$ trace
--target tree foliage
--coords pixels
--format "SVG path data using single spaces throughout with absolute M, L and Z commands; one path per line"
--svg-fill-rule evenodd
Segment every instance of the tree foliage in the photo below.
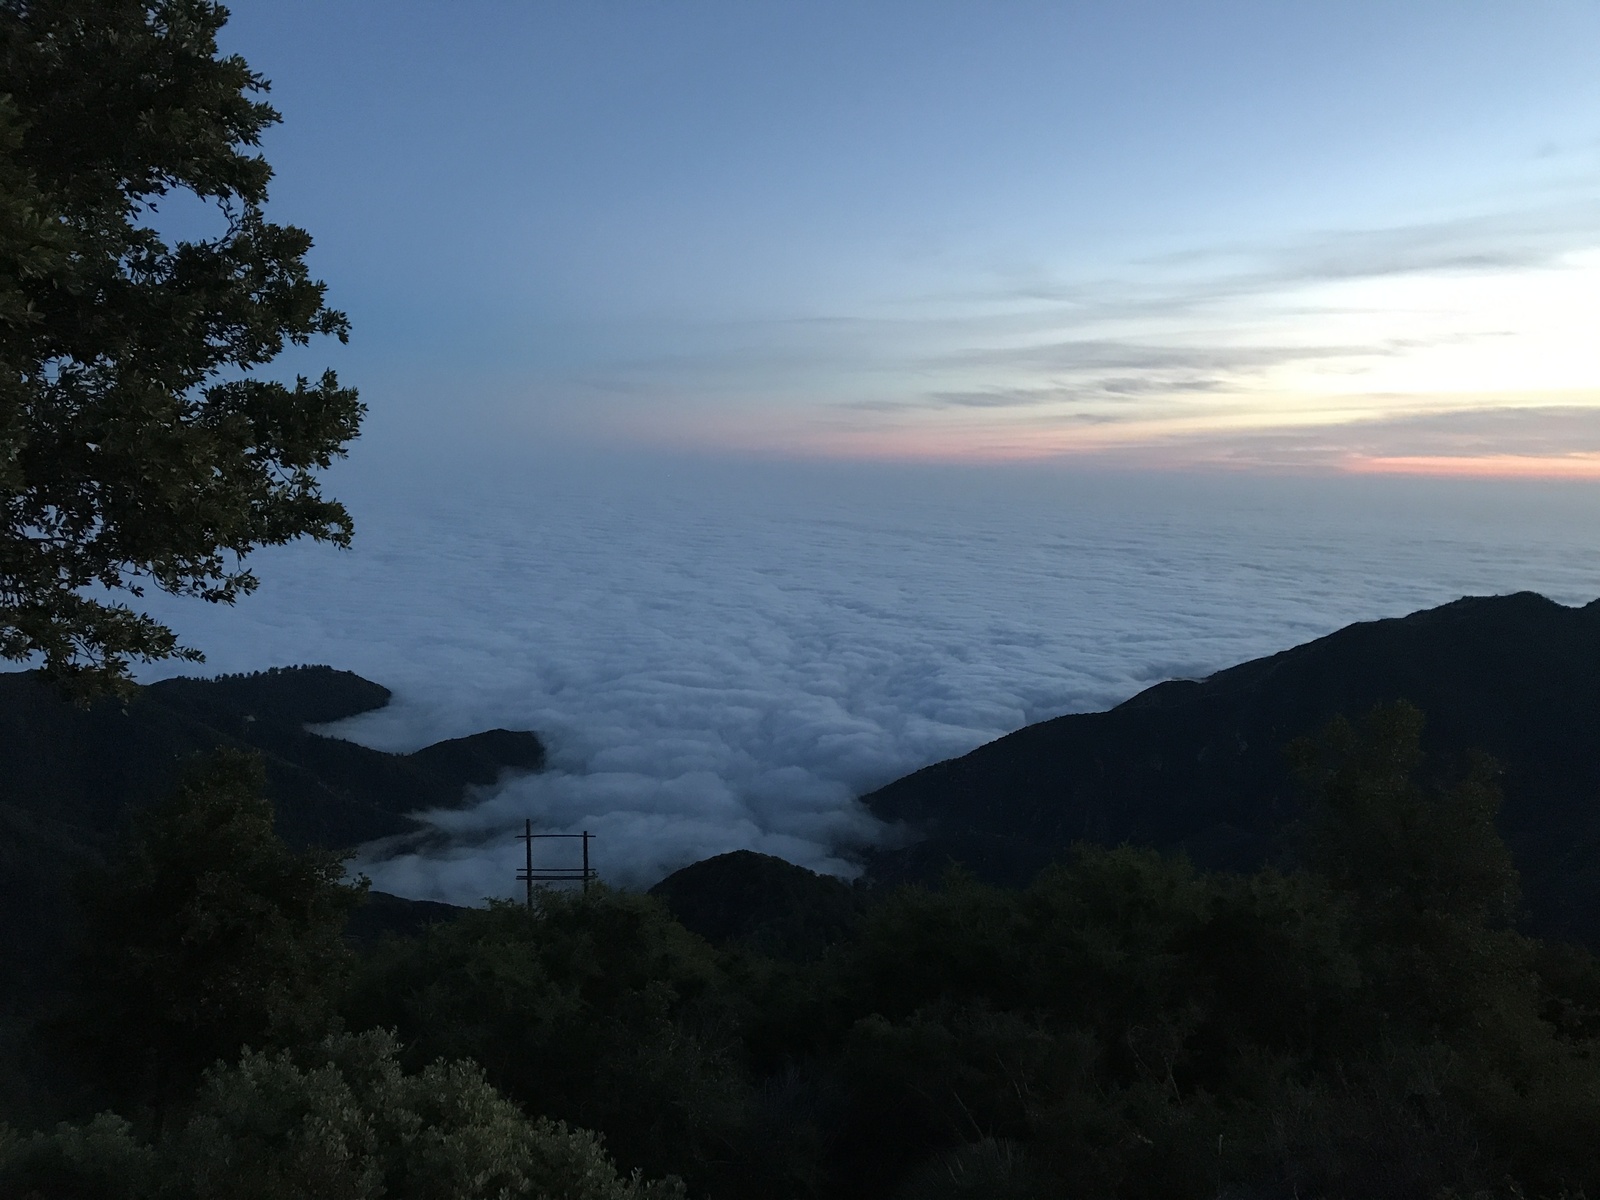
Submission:
M 761 928 L 735 925 L 719 950 L 686 930 L 654 899 L 602 890 L 544 894 L 533 912 L 499 903 L 370 948 L 339 1008 L 345 1026 L 368 1034 L 318 1041 L 328 1002 L 285 1008 L 317 1020 L 256 1021 L 255 1049 L 173 1102 L 161 1136 L 134 1111 L 10 1141 L 0 1191 L 144 1200 L 156 1175 L 173 1196 L 392 1195 L 524 1194 L 559 1163 L 598 1163 L 596 1142 L 548 1123 L 592 1129 L 624 1170 L 685 1179 L 694 1195 L 853 1200 L 1067 1196 L 1152 1200 L 1304 1196 L 1333 1200 L 1573 1200 L 1600 1190 L 1600 964 L 1579 948 L 1525 938 L 1514 928 L 1515 876 L 1494 827 L 1495 776 L 1481 761 L 1453 774 L 1425 760 L 1416 713 L 1391 707 L 1329 728 L 1300 748 L 1310 812 L 1305 867 L 1215 874 L 1145 849 L 1080 846 L 1021 890 L 991 887 L 954 872 L 937 888 L 870 893 L 822 954 L 809 941 L 787 960 L 766 957 Z M 169 962 L 184 963 L 192 927 L 181 919 L 154 926 Z M 226 970 L 173 973 L 175 990 L 201 996 Z M 602 1167 L 591 1177 L 601 1196 L 638 1186 Z M 105 998 L 107 1019 L 134 1028 L 148 1015 Z M 231 866 L 250 893 L 262 871 Z
M 115 598 L 147 587 L 228 603 L 257 586 L 242 561 L 253 548 L 308 536 L 345 545 L 352 527 L 344 507 L 321 496 L 317 476 L 356 434 L 364 408 L 332 372 L 288 384 L 254 374 L 290 344 L 305 345 L 316 335 L 348 336 L 347 318 L 324 305 L 324 286 L 308 274 L 309 234 L 265 218 L 270 168 L 256 147 L 278 115 L 261 97 L 268 84 L 238 56 L 219 56 L 216 36 L 228 13 L 210 0 L 0 0 L 0 506 L 0 657 L 41 657 L 46 669 L 88 690 L 122 684 L 132 659 L 199 658 L 160 623 Z M 191 236 L 162 231 L 174 206 L 186 220 L 203 205 L 210 231 Z
M 6 1195 L 28 1200 L 71 1196 L 97 1200 L 305 1200 L 667 1200 L 682 1193 L 675 1185 L 619 1176 L 594 1135 L 546 1120 L 530 1120 L 490 1086 L 474 1063 L 437 1061 L 410 1075 L 400 1068 L 394 1038 L 381 1032 L 331 1037 L 299 1054 L 246 1052 L 237 1064 L 212 1068 L 181 1126 L 153 1144 L 141 1140 L 127 1122 L 107 1113 L 82 1126 L 65 1125 L 0 1148 L 0 1180 Z
M 1579 950 L 1535 943 L 1514 930 L 1516 877 L 1493 823 L 1498 797 L 1491 764 L 1477 760 L 1455 775 L 1425 761 L 1416 712 L 1392 707 L 1325 730 L 1301 749 L 1311 813 L 1305 869 L 1213 874 L 1147 850 L 1082 846 L 1020 891 L 985 886 L 956 872 L 941 887 L 880 894 L 821 959 L 775 962 L 751 951 L 747 936 L 714 958 L 637 898 L 548 896 L 532 917 L 509 906 L 466 916 L 413 941 L 393 941 L 368 962 L 351 1021 L 394 1023 L 429 1053 L 474 1056 L 524 1105 L 597 1128 L 624 1163 L 680 1174 L 706 1194 L 781 1197 L 1083 1196 L 1204 1200 L 1225 1196 L 1552 1198 L 1599 1187 L 1600 969 Z
M 271 804 L 263 797 L 260 760 L 240 752 L 220 751 L 194 768 L 173 796 L 139 815 L 123 853 L 106 870 L 88 875 L 82 886 L 86 930 L 77 965 L 77 1003 L 57 1027 L 113 1095 L 126 1105 L 165 1107 L 189 1093 L 205 1066 L 236 1058 L 242 1046 L 288 1046 L 316 1039 L 329 1029 L 350 955 L 342 936 L 346 917 L 363 888 L 344 884 L 341 856 L 324 851 L 293 852 L 274 834 Z
M 624 1164 L 658 1175 L 672 1170 L 696 1185 L 706 1180 L 706 1165 L 730 1157 L 748 1088 L 740 1067 L 730 994 L 711 948 L 673 921 L 659 901 L 600 888 L 584 893 L 543 892 L 535 913 L 504 902 L 434 927 L 414 942 L 390 942 L 367 961 L 347 1011 L 353 1024 L 395 1027 L 418 1065 L 437 1057 L 472 1057 L 487 1067 L 491 1081 L 527 1109 L 607 1132 L 608 1143 Z
M 1501 802 L 1496 765 L 1484 755 L 1473 756 L 1461 776 L 1447 781 L 1426 778 L 1421 739 L 1426 720 L 1416 707 L 1400 702 L 1377 707 L 1356 724 L 1338 717 L 1315 738 L 1296 741 L 1289 749 L 1306 785 L 1319 799 L 1312 825 L 1311 865 L 1339 888 L 1359 897 L 1368 920 L 1400 930 L 1428 917 L 1482 924 L 1509 924 L 1517 914 L 1519 882 L 1509 851 L 1493 825 Z

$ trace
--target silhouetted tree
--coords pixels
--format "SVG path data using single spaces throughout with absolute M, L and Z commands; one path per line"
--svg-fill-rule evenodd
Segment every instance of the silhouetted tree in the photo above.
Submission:
M 76 1003 L 58 1027 L 116 1099 L 128 1106 L 152 1105 L 159 1111 L 188 1095 L 205 1066 L 235 1059 L 241 1047 L 289 1046 L 317 1039 L 329 1029 L 349 958 L 343 927 L 365 886 L 344 884 L 341 856 L 321 850 L 294 853 L 274 834 L 271 804 L 263 797 L 260 760 L 236 751 L 219 751 L 192 770 L 171 798 L 138 815 L 129 842 L 111 866 L 84 879 L 85 938 L 78 954 Z
M 1313 795 L 1309 864 L 1347 898 L 1362 933 L 1364 966 L 1382 1009 L 1393 1020 L 1415 1020 L 1442 1033 L 1481 1024 L 1487 1010 L 1531 1004 L 1529 944 L 1512 931 L 1519 898 L 1519 881 L 1509 850 L 1493 824 L 1500 802 L 1496 768 L 1485 756 L 1476 756 L 1458 779 L 1428 778 L 1421 743 L 1424 715 L 1406 703 L 1377 706 L 1356 725 L 1340 717 L 1314 738 L 1293 744 L 1290 751 Z
M 1376 707 L 1357 724 L 1337 717 L 1316 738 L 1297 741 L 1289 750 L 1315 799 L 1310 864 L 1340 889 L 1357 895 L 1368 920 L 1408 926 L 1426 917 L 1506 925 L 1517 915 L 1520 882 L 1508 848 L 1493 825 L 1501 802 L 1497 767 L 1486 755 L 1474 755 L 1462 777 L 1444 782 L 1423 778 L 1423 714 L 1411 704 L 1398 702 Z
M 315 335 L 348 336 L 345 316 L 324 306 L 324 286 L 307 274 L 308 234 L 264 217 L 270 168 L 254 147 L 278 114 L 260 98 L 268 84 L 238 56 L 219 56 L 215 37 L 228 12 L 209 0 L 0 0 L 0 599 L 0 658 L 42 657 L 45 669 L 87 691 L 126 685 L 130 659 L 200 658 L 155 619 L 103 596 L 106 589 L 140 596 L 145 585 L 227 603 L 257 586 L 240 561 L 254 548 L 303 537 L 347 544 L 352 524 L 342 505 L 322 499 L 316 477 L 356 434 L 364 408 L 331 372 L 289 385 L 248 374 Z M 158 230 L 168 198 L 204 201 L 214 225 L 211 235 L 170 241 Z
M 681 1175 L 697 1188 L 707 1165 L 728 1159 L 740 1120 L 745 1084 L 716 956 L 704 941 L 682 928 L 656 899 L 597 888 L 586 893 L 542 892 L 535 912 L 503 902 L 429 928 L 421 938 L 382 945 L 365 966 L 348 1011 L 353 1027 L 395 1027 L 417 1065 L 437 1057 L 470 1057 L 484 1064 L 492 1083 L 529 1110 L 597 1130 L 625 1166 Z

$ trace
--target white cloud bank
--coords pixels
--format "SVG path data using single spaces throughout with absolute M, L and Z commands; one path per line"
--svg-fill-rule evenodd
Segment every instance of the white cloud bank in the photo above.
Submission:
M 1570 604 L 1600 595 L 1600 489 L 1591 485 L 1352 479 L 1124 476 L 1035 469 L 764 465 L 600 460 L 530 467 L 522 477 L 414 481 L 419 500 L 390 485 L 339 484 L 358 517 L 357 549 L 345 554 L 304 546 L 261 556 L 262 591 L 232 610 L 163 601 L 160 609 L 220 672 L 310 661 L 354 669 L 395 689 L 390 708 L 343 724 L 343 735 L 396 751 L 494 726 L 536 729 L 551 748 L 552 770 L 489 791 L 465 811 L 427 814 L 433 848 L 388 859 L 371 852 L 360 864 L 381 889 L 460 902 L 514 893 L 523 818 L 548 831 L 595 831 L 594 859 L 608 881 L 639 887 L 706 855 L 748 846 L 818 869 L 849 873 L 848 847 L 884 835 L 854 798 L 902 774 L 1053 714 L 1105 707 L 1164 677 L 1196 675 L 1318 636 L 1353 620 L 1399 614 L 1463 595 L 1533 588 Z

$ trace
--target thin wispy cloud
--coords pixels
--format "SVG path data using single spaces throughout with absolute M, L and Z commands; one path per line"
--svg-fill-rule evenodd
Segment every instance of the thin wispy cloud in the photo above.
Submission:
M 1400 352 L 1391 344 L 1360 346 L 1173 345 L 1110 340 L 1066 340 L 1052 343 L 1011 347 L 975 349 L 943 360 L 949 366 L 1063 372 L 1108 371 L 1243 371 L 1298 362 L 1360 357 Z M 1122 377 L 1123 391 L 1134 390 L 1127 385 L 1138 383 L 1137 377 Z M 1158 390 L 1145 379 L 1144 391 Z
M 1206 271 L 1211 282 L 1187 296 L 1172 298 L 1176 304 L 1206 303 L 1222 297 L 1278 292 L 1288 286 L 1409 274 L 1440 274 L 1533 268 L 1552 265 L 1575 249 L 1592 247 L 1600 233 L 1600 174 L 1585 181 L 1584 196 L 1536 206 L 1513 206 L 1498 210 L 1376 227 L 1312 231 L 1285 242 L 1246 244 L 1192 251 L 1150 263 Z
M 1286 427 L 1303 440 L 1311 430 L 1462 405 L 1473 409 L 1600 405 L 1600 358 L 1586 351 L 1582 329 L 1549 317 L 1600 285 L 1600 203 L 1562 195 L 1557 200 L 1370 228 L 1313 232 L 1129 262 L 1121 275 L 1025 284 L 899 301 L 874 311 L 816 319 L 750 321 L 695 329 L 673 353 L 596 374 L 593 380 L 625 380 L 638 398 L 632 425 L 639 439 L 868 454 L 1007 457 L 1100 450 Z M 1512 383 L 1518 361 L 1529 366 L 1523 385 Z M 1116 427 L 1115 437 L 1073 432 Z M 1210 461 L 1208 450 L 1196 442 L 1197 461 Z

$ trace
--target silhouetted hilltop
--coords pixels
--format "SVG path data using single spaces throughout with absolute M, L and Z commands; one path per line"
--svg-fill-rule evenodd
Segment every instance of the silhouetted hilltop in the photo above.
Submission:
M 435 901 L 413 900 L 381 892 L 369 891 L 364 902 L 351 913 L 345 935 L 357 945 L 369 946 L 387 935 L 406 937 L 417 936 L 429 925 L 454 919 L 466 911 L 460 906 Z
M 224 717 L 296 725 L 328 723 L 386 706 L 392 695 L 387 688 L 350 672 L 323 666 L 300 666 L 207 678 L 178 677 L 149 685 L 144 691 L 170 708 L 186 711 L 213 725 Z
M 407 813 L 463 803 L 466 787 L 491 783 L 505 770 L 537 770 L 544 762 L 544 748 L 534 733 L 498 730 L 443 742 L 408 755 L 387 753 L 309 731 L 306 724 L 332 721 L 381 707 L 391 698 L 388 689 L 347 671 L 311 665 L 212 679 L 172 679 L 140 688 L 130 700 L 107 699 L 86 708 L 73 705 L 34 672 L 0 673 L 0 953 L 16 981 L 49 960 L 68 919 L 70 878 L 99 860 L 130 812 L 171 791 L 189 757 L 221 746 L 253 748 L 261 752 L 280 834 L 293 845 L 344 848 L 414 829 Z M 384 919 L 402 923 L 396 899 Z
M 85 709 L 72 705 L 32 672 L 0 674 L 0 803 L 95 825 L 116 821 L 128 805 L 141 805 L 171 789 L 187 756 L 220 746 L 249 747 L 262 752 L 281 834 L 291 843 L 342 847 L 406 831 L 410 811 L 460 804 L 466 786 L 493 783 L 502 770 L 534 770 L 543 765 L 544 748 L 533 733 L 498 730 L 439 743 L 408 755 L 387 753 L 307 730 L 306 725 L 339 719 L 384 706 L 389 690 L 353 674 L 319 665 L 210 679 L 172 679 L 141 688 L 130 701 L 106 700 Z
M 544 747 L 534 734 L 497 728 L 458 738 L 445 740 L 425 747 L 408 756 L 408 762 L 420 768 L 467 784 L 483 786 L 495 783 L 505 770 L 536 771 L 543 767 L 545 760 Z
M 740 943 L 772 956 L 807 959 L 853 932 L 861 913 L 863 894 L 838 878 L 817 873 L 772 856 L 742 850 L 711 857 L 678 870 L 651 888 L 649 893 L 663 900 L 681 924 L 716 945 Z
M 1182 849 L 1203 866 L 1248 868 L 1291 854 L 1298 800 L 1283 749 L 1295 737 L 1315 731 L 1335 714 L 1359 715 L 1381 701 L 1407 699 L 1428 716 L 1425 747 L 1435 760 L 1449 765 L 1472 747 L 1488 751 L 1503 765 L 1505 801 L 1499 822 L 1522 871 L 1533 928 L 1600 945 L 1600 602 L 1572 609 L 1530 592 L 1501 597 L 1469 598 L 1402 618 L 1356 624 L 1310 643 L 1196 680 L 1158 684 L 1107 712 L 1071 715 L 1029 726 L 963 756 L 925 768 L 863 798 L 873 812 L 926 834 L 919 844 L 874 858 L 870 871 L 879 880 L 928 878 L 954 859 L 993 881 L 1019 883 L 1074 840 Z

